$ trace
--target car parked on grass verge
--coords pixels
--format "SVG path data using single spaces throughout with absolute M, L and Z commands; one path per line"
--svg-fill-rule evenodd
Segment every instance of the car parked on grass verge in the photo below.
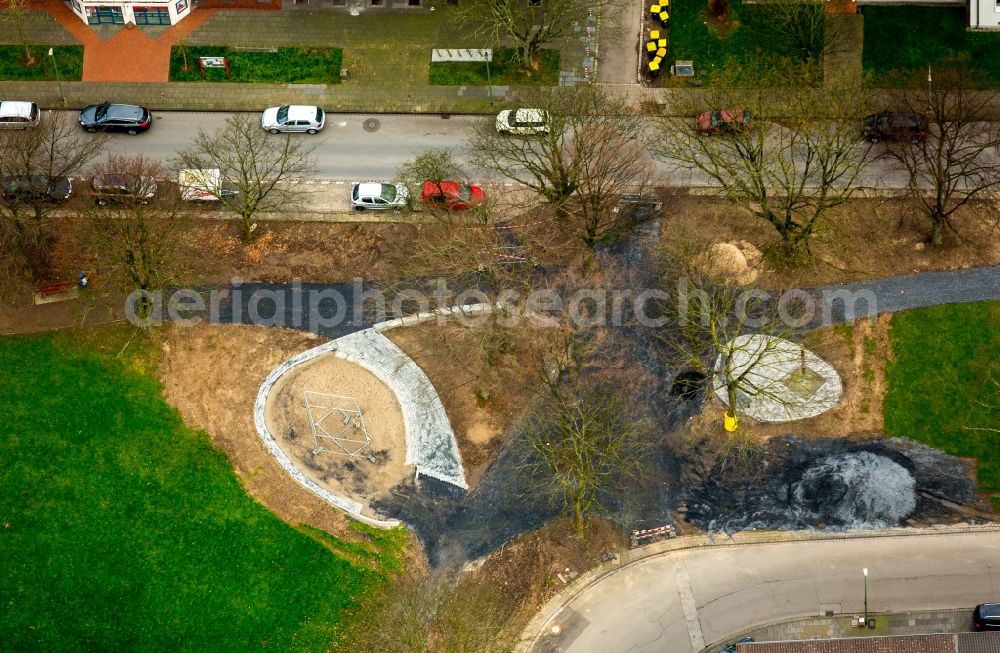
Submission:
M 705 134 L 730 133 L 742 130 L 750 130 L 752 126 L 752 113 L 748 110 L 736 108 L 701 112 L 696 119 L 697 132 Z
M 45 202 L 58 203 L 66 200 L 72 195 L 72 183 L 70 179 L 63 177 L 51 177 L 44 175 L 23 175 L 23 176 L 4 177 L 0 191 L 0 197 L 10 203 L 19 203 L 30 204 L 36 202 Z
M 325 126 L 325 113 L 320 107 L 300 105 L 285 105 L 285 106 L 267 108 L 263 113 L 261 119 L 261 128 L 275 134 L 301 132 L 315 134 Z
M 911 112 L 897 112 L 887 111 L 865 117 L 863 121 L 863 138 L 872 143 L 884 141 L 921 143 L 926 137 L 928 128 L 928 118 L 923 114 Z
M 993 630 L 1000 630 L 1000 603 L 987 603 L 978 605 L 974 610 L 973 615 L 973 626 L 976 631 Z
M 519 135 L 528 135 L 547 134 L 550 130 L 550 114 L 546 111 L 540 109 L 524 108 L 513 109 L 501 111 L 496 118 L 496 130 L 500 133 Z
M 79 116 L 80 125 L 88 132 L 107 131 L 119 131 L 134 135 L 149 129 L 152 123 L 152 116 L 150 110 L 139 106 L 110 103 L 106 102 L 101 104 L 89 105 L 82 110 Z
M 38 125 L 41 116 L 40 111 L 36 103 L 25 101 L 0 101 L 0 129 L 24 129 L 34 127 Z
M 359 183 L 353 185 L 351 196 L 351 204 L 355 211 L 397 209 L 406 205 L 409 193 L 406 187 L 398 184 L 380 183 Z
M 104 205 L 112 203 L 130 203 L 134 202 L 146 204 L 156 196 L 157 188 L 156 182 L 153 178 L 129 173 L 105 173 L 94 175 L 91 186 L 94 201 L 99 205 Z
M 480 186 L 463 184 L 455 181 L 444 180 L 438 183 L 428 180 L 424 184 L 420 202 L 430 207 L 439 208 L 454 211 L 463 211 L 485 203 L 485 192 Z

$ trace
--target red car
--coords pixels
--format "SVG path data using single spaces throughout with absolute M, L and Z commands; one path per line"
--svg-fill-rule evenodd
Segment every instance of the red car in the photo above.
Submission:
M 750 111 L 742 109 L 724 109 L 726 110 L 707 111 L 697 115 L 697 131 L 706 134 L 732 132 L 742 129 L 751 129 L 752 115 Z
M 468 185 L 453 181 L 442 181 L 438 183 L 429 180 L 425 182 L 420 201 L 426 205 L 454 211 L 462 211 L 482 204 L 485 200 L 485 193 L 481 187 L 473 185 Z

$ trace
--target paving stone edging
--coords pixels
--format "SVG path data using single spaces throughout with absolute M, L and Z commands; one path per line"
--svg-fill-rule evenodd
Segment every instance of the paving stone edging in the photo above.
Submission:
M 402 524 L 398 519 L 382 520 L 362 514 L 363 504 L 334 494 L 303 474 L 278 445 L 266 425 L 265 408 L 270 391 L 279 378 L 292 369 L 321 355 L 332 352 L 339 357 L 362 366 L 388 385 L 402 405 L 401 395 L 395 389 L 396 379 L 388 379 L 378 370 L 347 353 L 337 351 L 339 338 L 328 342 L 295 355 L 280 364 L 269 373 L 259 388 L 254 407 L 254 422 L 259 436 L 270 453 L 295 481 L 333 506 L 345 512 L 350 517 L 379 528 L 393 528 Z M 478 314 L 491 309 L 488 305 L 476 304 L 407 316 L 378 323 L 366 330 L 380 335 L 390 329 L 418 324 L 431 319 L 461 314 L 465 315 Z M 410 425 L 406 424 L 407 414 L 404 410 L 404 423 L 407 446 L 406 463 L 417 459 L 416 444 L 410 436 Z M 432 469 L 426 469 L 417 472 L 450 483 L 455 483 L 452 478 L 442 478 Z M 432 400 L 444 411 L 439 398 L 435 392 Z M 452 443 L 457 457 L 457 443 L 452 433 Z M 463 476 L 460 487 L 468 489 Z M 461 466 L 461 459 L 456 458 Z
M 973 532 L 1000 532 L 1000 523 L 973 525 L 964 524 L 923 528 L 898 528 L 869 531 L 822 532 L 816 531 L 744 531 L 733 534 L 731 538 L 722 542 L 719 535 L 713 540 L 703 535 L 683 536 L 648 545 L 625 552 L 626 562 L 607 562 L 582 573 L 543 605 L 524 628 L 514 649 L 514 653 L 529 653 L 543 636 L 548 625 L 571 602 L 605 578 L 631 566 L 642 563 L 653 558 L 670 555 L 676 552 L 701 548 L 715 548 L 809 541 L 844 539 L 866 539 L 888 537 L 917 537 L 933 535 L 963 534 Z

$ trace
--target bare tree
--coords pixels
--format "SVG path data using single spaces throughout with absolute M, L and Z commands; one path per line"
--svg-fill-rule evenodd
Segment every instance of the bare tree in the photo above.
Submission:
M 615 9 L 622 4 L 616 0 L 472 0 L 459 4 L 459 22 L 476 37 L 485 38 L 491 46 L 512 42 L 518 50 L 521 65 L 529 69 L 537 65 L 536 61 L 540 49 L 577 34 L 581 25 L 585 25 L 591 17 L 601 16 L 602 20 L 615 20 L 617 16 Z
M 571 158 L 580 162 L 581 175 L 577 190 L 570 202 L 572 231 L 590 248 L 600 243 L 613 241 L 627 234 L 640 224 L 659 217 L 662 206 L 660 199 L 652 193 L 653 163 L 645 149 L 639 142 L 615 133 L 600 133 L 596 127 L 581 130 L 570 147 Z M 630 201 L 622 203 L 622 196 L 627 196 Z
M 227 119 L 225 126 L 212 135 L 200 130 L 192 147 L 179 153 L 176 163 L 178 168 L 219 169 L 223 179 L 238 190 L 239 194 L 228 194 L 222 186 L 210 190 L 221 205 L 239 216 L 242 227 L 242 235 L 245 242 L 252 241 L 256 229 L 255 216 L 261 212 L 287 210 L 295 206 L 304 192 L 295 182 L 314 167 L 312 154 L 317 145 L 308 145 L 297 135 L 269 136 L 252 115 L 238 114 Z
M 78 173 L 103 149 L 108 137 L 102 134 L 94 135 L 82 133 L 75 121 L 64 112 L 48 112 L 35 129 L 0 133 L 0 174 L 5 185 L 11 186 L 12 196 L 8 201 L 0 202 L 0 215 L 8 225 L 12 248 L 22 260 L 22 264 L 32 278 L 47 278 L 52 268 L 51 247 L 57 234 L 53 218 L 59 198 L 59 187 L 70 188 L 68 179 Z
M 129 181 L 129 193 L 104 206 L 94 206 L 84 210 L 84 218 L 89 225 L 88 233 L 91 247 L 102 256 L 110 272 L 109 278 L 126 293 L 135 290 L 153 291 L 175 280 L 175 274 L 182 259 L 181 238 L 185 224 L 184 214 L 179 205 L 179 200 L 161 185 L 167 174 L 158 164 L 140 155 L 126 156 L 114 154 L 95 166 L 95 174 L 112 174 Z M 137 315 L 140 319 L 149 317 L 151 304 L 144 295 L 136 305 Z M 146 197 L 153 192 L 158 196 L 151 200 Z
M 742 407 L 755 397 L 764 397 L 780 403 L 786 402 L 785 394 L 776 382 L 766 381 L 768 374 L 761 374 L 774 356 L 783 354 L 783 338 L 789 334 L 799 316 L 794 305 L 785 308 L 790 312 L 783 317 L 766 294 L 752 288 L 736 285 L 716 270 L 704 270 L 713 263 L 703 255 L 691 261 L 681 262 L 674 260 L 665 264 L 661 282 L 665 292 L 659 303 L 659 313 L 667 319 L 668 327 L 657 329 L 656 335 L 676 354 L 679 366 L 705 377 L 705 391 L 724 390 L 730 426 L 735 429 Z M 695 392 L 696 383 L 690 382 L 690 392 Z M 749 338 L 750 333 L 761 337 Z
M 12 25 L 13 29 L 17 36 L 17 40 L 24 48 L 25 55 L 24 60 L 25 66 L 29 67 L 33 66 L 37 63 L 34 55 L 31 50 L 31 42 L 25 30 L 24 20 L 26 11 L 29 7 L 29 0 L 6 0 L 5 4 L 4 21 Z
M 426 150 L 401 166 L 397 176 L 397 181 L 407 187 L 409 191 L 409 198 L 411 202 L 422 193 L 424 182 L 429 181 L 438 184 L 446 180 L 462 182 L 467 181 L 467 175 L 456 159 L 453 152 L 449 149 L 439 148 Z
M 645 425 L 631 413 L 631 402 L 617 390 L 617 386 L 593 385 L 582 381 L 550 385 L 550 391 L 535 409 L 523 434 L 522 441 L 527 450 L 524 469 L 536 488 L 561 500 L 572 518 L 577 535 L 583 536 L 585 528 L 585 519 L 599 503 L 599 495 L 619 486 L 626 480 L 640 477 L 643 469 L 642 460 L 648 449 Z
M 708 135 L 698 132 L 691 120 L 671 119 L 662 121 L 660 135 L 651 146 L 657 156 L 703 177 L 731 202 L 772 225 L 781 239 L 775 252 L 783 262 L 792 263 L 810 254 L 810 239 L 830 209 L 849 201 L 859 189 L 859 178 L 869 163 L 867 145 L 859 139 L 858 119 L 866 112 L 869 97 L 861 88 L 843 92 L 825 93 L 820 97 L 810 92 L 787 91 L 781 99 L 784 116 L 780 121 L 768 117 L 774 109 L 762 95 L 754 104 L 752 127 L 733 130 L 726 134 Z M 814 119 L 816 101 L 825 102 L 825 116 Z M 701 105 L 703 110 L 727 108 Z
M 926 94 L 918 93 L 900 94 L 899 101 L 913 112 L 927 115 L 930 125 L 925 138 L 886 149 L 889 156 L 893 157 L 907 174 L 909 193 L 912 201 L 930 224 L 929 243 L 936 245 L 942 244 L 945 231 L 956 232 L 954 217 L 962 211 L 975 210 L 987 219 L 997 220 L 995 193 L 1000 187 L 1000 161 L 996 158 L 1000 143 L 1000 125 L 992 121 L 988 112 L 999 96 L 994 91 L 976 89 L 968 71 L 954 68 L 935 71 Z
M 469 144 L 471 160 L 479 167 L 492 171 L 521 186 L 537 193 L 556 210 L 564 228 L 591 245 L 615 229 L 606 230 L 609 208 L 626 187 L 648 183 L 651 172 L 640 146 L 644 128 L 643 120 L 631 110 L 624 99 L 593 86 L 547 88 L 524 96 L 521 102 L 549 112 L 551 120 L 548 132 L 527 138 L 514 137 L 497 132 L 492 124 L 484 122 L 478 126 Z M 575 196 L 577 212 L 571 200 Z

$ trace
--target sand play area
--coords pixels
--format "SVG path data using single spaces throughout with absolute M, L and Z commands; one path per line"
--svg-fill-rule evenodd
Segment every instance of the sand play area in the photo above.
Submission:
M 334 494 L 367 505 L 372 499 L 385 494 L 399 482 L 414 475 L 414 466 L 404 464 L 406 445 L 402 412 L 393 392 L 372 373 L 331 353 L 327 353 L 293 368 L 276 382 L 269 395 L 265 409 L 266 425 L 280 448 L 304 474 Z M 366 445 L 357 415 L 329 410 L 333 407 L 353 408 L 355 401 L 361 412 L 360 418 L 372 442 Z M 326 433 L 339 439 L 314 438 L 313 425 L 314 421 Z M 307 393 L 312 415 L 306 405 Z M 336 399 L 331 394 L 348 400 Z

